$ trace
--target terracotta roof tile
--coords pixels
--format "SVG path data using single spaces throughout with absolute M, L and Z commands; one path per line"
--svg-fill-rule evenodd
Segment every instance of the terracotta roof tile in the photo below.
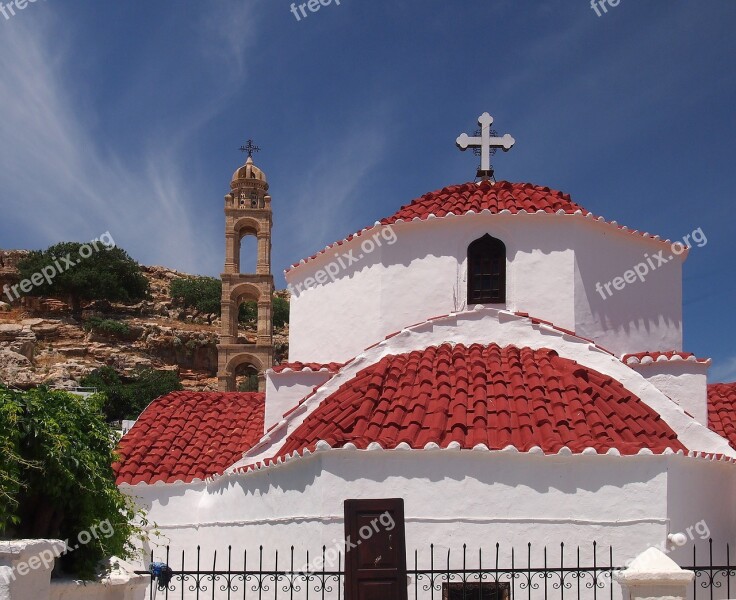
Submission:
M 264 426 L 265 395 L 261 393 L 226 393 L 181 391 L 163 396 L 151 403 L 141 415 L 135 425 L 121 440 L 117 450 L 121 461 L 114 464 L 118 484 L 125 483 L 129 484 L 182 481 L 188 482 L 222 472 L 236 461 L 262 437 Z
M 463 215 L 469 212 L 478 213 L 485 211 L 496 214 L 506 211 L 511 214 L 526 213 L 573 214 L 605 222 L 622 230 L 653 239 L 660 238 L 643 232 L 633 231 L 628 228 L 595 216 L 572 200 L 569 194 L 528 183 L 514 183 L 506 181 L 500 181 L 494 184 L 486 181 L 478 183 L 472 182 L 451 186 L 425 194 L 402 207 L 393 215 L 375 223 L 378 225 L 390 225 L 401 221 L 424 220 L 435 217 L 440 218 L 450 215 Z M 365 231 L 373 228 L 371 226 L 329 246 L 306 259 L 294 264 L 290 268 L 295 268 L 361 235 Z
M 360 372 L 325 400 L 287 439 L 277 457 L 314 447 L 320 439 L 338 447 L 350 443 L 363 450 L 373 441 L 388 449 L 404 442 L 413 448 L 422 448 L 431 441 L 443 447 L 454 441 L 467 449 L 484 442 L 490 449 L 500 450 L 511 444 L 523 452 L 537 445 L 546 453 L 555 453 L 565 446 L 578 453 L 590 446 L 603 454 L 613 447 L 623 454 L 635 454 L 645 447 L 659 454 L 668 448 L 687 451 L 674 432 L 655 412 L 615 380 L 557 355 L 555 350 L 475 345 L 444 345 L 385 358 Z
M 654 352 L 642 352 L 626 354 L 622 358 L 622 362 L 629 365 L 640 364 L 648 364 L 675 361 L 680 361 L 695 362 L 703 364 L 711 364 L 711 359 L 701 358 L 696 357 L 693 353 L 689 353 L 678 351 L 656 351 Z
M 334 362 L 325 364 L 319 363 L 290 362 L 292 363 L 283 363 L 272 368 L 272 372 L 279 373 L 290 371 L 298 372 L 305 371 L 311 371 L 315 372 L 324 371 L 331 373 L 336 373 L 344 364 Z
M 708 427 L 720 435 L 729 440 L 731 447 L 736 448 L 736 382 L 732 383 L 720 383 L 708 385 Z

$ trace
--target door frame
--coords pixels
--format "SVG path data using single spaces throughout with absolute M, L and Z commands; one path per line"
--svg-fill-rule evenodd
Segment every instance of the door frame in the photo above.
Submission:
M 408 593 L 406 557 L 404 502 L 403 498 L 386 498 L 384 499 L 348 499 L 344 503 L 346 552 L 345 569 L 345 600 L 358 600 L 359 584 L 361 579 L 358 575 L 358 553 L 353 550 L 347 542 L 349 536 L 357 533 L 357 515 L 362 511 L 371 511 L 383 513 L 391 511 L 395 527 L 391 530 L 396 534 L 396 543 L 400 546 L 397 555 L 396 575 L 397 583 L 397 597 L 388 600 L 407 600 Z M 359 537 L 351 538 L 353 544 L 360 544 L 361 538 Z

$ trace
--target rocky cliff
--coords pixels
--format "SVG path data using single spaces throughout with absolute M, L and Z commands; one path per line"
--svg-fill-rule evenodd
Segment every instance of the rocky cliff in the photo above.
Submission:
M 99 302 L 85 306 L 81 322 L 74 320 L 66 303 L 53 299 L 27 297 L 11 304 L 3 295 L 0 304 L 0 381 L 19 388 L 27 388 L 42 384 L 67 388 L 78 386 L 81 377 L 102 366 L 111 366 L 122 375 L 130 376 L 139 368 L 171 369 L 177 371 L 186 390 L 216 390 L 217 349 L 220 321 L 213 315 L 203 315 L 175 306 L 170 295 L 171 281 L 188 275 L 163 267 L 142 267 L 151 287 L 151 299 L 131 306 Z M 0 287 L 17 282 L 16 264 L 26 251 L 0 251 Z M 95 316 L 125 323 L 126 332 L 106 334 L 95 330 L 87 331 L 82 326 L 84 321 Z M 277 363 L 284 359 L 288 351 L 288 326 L 274 331 Z M 241 326 L 241 337 L 255 342 L 255 329 Z

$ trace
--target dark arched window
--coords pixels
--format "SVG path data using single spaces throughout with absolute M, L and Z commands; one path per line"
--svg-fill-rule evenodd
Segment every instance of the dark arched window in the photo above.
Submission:
M 468 305 L 498 303 L 505 303 L 506 297 L 506 248 L 503 242 L 487 234 L 468 245 Z

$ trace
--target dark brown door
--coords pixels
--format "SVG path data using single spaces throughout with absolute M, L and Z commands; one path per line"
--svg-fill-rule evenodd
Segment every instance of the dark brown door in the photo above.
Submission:
M 345 505 L 346 566 L 346 600 L 407 600 L 406 558 L 403 499 L 377 499 L 375 500 L 346 500 Z

